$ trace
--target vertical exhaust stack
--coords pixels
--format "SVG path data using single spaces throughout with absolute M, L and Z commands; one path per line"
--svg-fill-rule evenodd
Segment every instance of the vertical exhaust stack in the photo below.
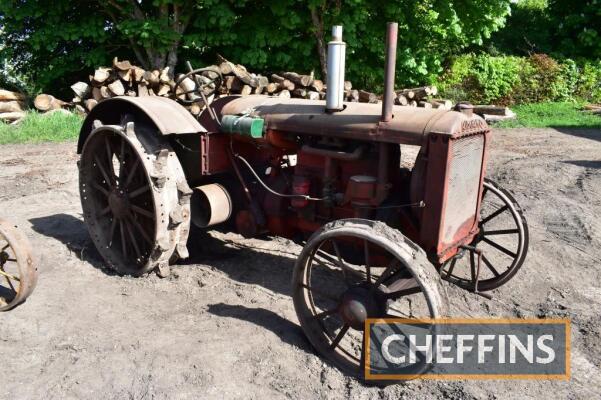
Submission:
M 386 56 L 385 73 L 384 92 L 382 110 L 382 115 L 381 122 L 388 122 L 393 118 L 392 109 L 394 102 L 395 71 L 396 67 L 397 42 L 398 36 L 398 23 L 388 23 L 387 28 L 386 45 L 387 51 Z
M 342 41 L 342 26 L 334 26 L 332 29 L 332 40 L 328 43 L 327 66 L 327 84 L 326 107 L 326 112 L 334 112 L 344 110 L 344 92 L 345 70 L 345 65 L 346 43 Z

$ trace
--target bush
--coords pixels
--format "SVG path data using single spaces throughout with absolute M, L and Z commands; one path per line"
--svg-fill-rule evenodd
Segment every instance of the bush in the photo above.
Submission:
M 535 54 L 527 57 L 479 55 L 469 54 L 455 59 L 445 74 L 439 79 L 438 84 L 442 94 L 454 100 L 466 100 L 475 103 L 492 103 L 504 105 L 580 100 L 585 101 L 601 101 L 601 62 L 584 61 L 579 63 L 570 59 L 558 61 L 545 54 Z

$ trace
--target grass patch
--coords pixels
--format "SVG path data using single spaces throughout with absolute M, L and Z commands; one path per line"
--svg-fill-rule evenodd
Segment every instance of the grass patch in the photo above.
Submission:
M 517 115 L 517 119 L 509 121 L 502 121 L 494 125 L 495 127 L 506 128 L 534 128 L 557 127 L 586 128 L 601 128 L 601 116 L 590 113 L 591 112 L 581 111 L 582 105 L 573 103 L 539 103 L 535 104 L 518 105 L 511 108 Z
M 35 112 L 29 112 L 25 118 L 17 125 L 11 125 L 0 122 L 0 144 L 25 143 L 58 142 L 77 139 L 83 120 L 81 116 L 74 114 L 67 115 L 59 112 L 45 115 Z

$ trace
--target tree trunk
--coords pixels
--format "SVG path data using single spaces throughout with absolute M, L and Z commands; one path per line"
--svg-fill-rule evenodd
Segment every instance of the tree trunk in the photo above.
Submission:
M 317 43 L 317 48 L 323 80 L 327 81 L 327 52 L 325 40 L 324 35 L 323 9 L 321 13 L 315 8 L 310 8 L 311 17 L 313 25 L 315 38 Z

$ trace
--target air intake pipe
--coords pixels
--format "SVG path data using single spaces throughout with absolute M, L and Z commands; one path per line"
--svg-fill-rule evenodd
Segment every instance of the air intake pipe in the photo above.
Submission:
M 342 26 L 334 26 L 332 29 L 332 40 L 328 43 L 327 66 L 327 84 L 326 107 L 326 112 L 334 112 L 344 110 L 344 92 L 345 70 L 345 63 L 346 43 L 342 41 Z

